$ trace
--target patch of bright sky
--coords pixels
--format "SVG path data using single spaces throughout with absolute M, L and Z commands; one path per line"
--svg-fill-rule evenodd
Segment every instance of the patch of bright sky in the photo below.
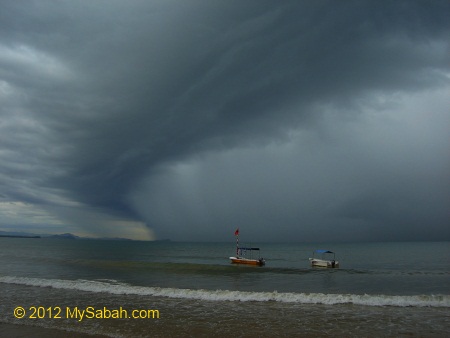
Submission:
M 15 66 L 19 66 L 23 69 L 27 70 L 30 76 L 32 75 L 36 76 L 37 75 L 49 77 L 53 79 L 65 79 L 72 76 L 72 73 L 66 65 L 55 57 L 28 46 L 22 45 L 11 47 L 0 45 L 0 64 Z

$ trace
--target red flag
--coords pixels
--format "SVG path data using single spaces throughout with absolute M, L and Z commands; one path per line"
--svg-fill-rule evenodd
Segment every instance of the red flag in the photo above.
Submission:
M 239 228 L 237 228 L 234 234 L 236 236 L 240 235 L 239 234 Z

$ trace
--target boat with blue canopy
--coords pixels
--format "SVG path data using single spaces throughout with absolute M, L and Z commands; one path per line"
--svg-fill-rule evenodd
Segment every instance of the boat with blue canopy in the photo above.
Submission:
M 335 260 L 337 259 L 335 257 L 335 253 L 329 250 L 326 250 L 321 249 L 313 251 L 313 257 L 308 259 L 310 262 L 312 267 L 338 268 L 339 266 L 339 262 Z

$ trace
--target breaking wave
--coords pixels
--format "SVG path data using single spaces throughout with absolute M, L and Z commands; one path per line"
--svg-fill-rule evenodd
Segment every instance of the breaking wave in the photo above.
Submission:
M 316 293 L 296 293 L 260 292 L 235 291 L 223 290 L 203 290 L 136 286 L 112 280 L 73 280 L 47 279 L 7 276 L 1 276 L 0 283 L 21 285 L 37 287 L 49 287 L 57 289 L 65 289 L 99 293 L 106 293 L 120 295 L 132 295 L 151 296 L 208 301 L 230 301 L 253 302 L 267 302 L 271 301 L 284 303 L 317 304 L 333 305 L 340 304 L 350 304 L 368 306 L 424 307 L 450 307 L 450 295 L 414 295 L 408 296 L 386 295 L 330 294 Z

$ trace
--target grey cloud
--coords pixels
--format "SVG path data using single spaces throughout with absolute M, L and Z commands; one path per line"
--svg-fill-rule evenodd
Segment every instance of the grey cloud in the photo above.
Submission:
M 190 200 L 189 190 L 202 189 L 190 182 L 184 196 L 165 178 L 155 185 L 169 167 L 213 153 L 219 154 L 235 149 L 263 149 L 274 142 L 289 143 L 290 132 L 315 131 L 327 139 L 333 126 L 322 122 L 330 114 L 337 114 L 343 120 L 355 122 L 366 108 L 379 104 L 383 110 L 387 103 L 377 103 L 377 97 L 402 96 L 447 88 L 449 84 L 448 3 L 419 1 L 297 2 L 245 2 L 195 1 L 71 2 L 55 4 L 43 1 L 38 3 L 6 2 L 0 6 L 0 79 L 4 89 L 1 99 L 7 103 L 0 108 L 3 153 L 0 168 L 2 192 L 13 200 L 23 200 L 44 205 L 56 200 L 38 192 L 48 191 L 67 200 L 137 221 L 144 221 L 161 233 L 178 230 L 188 224 L 216 233 L 216 227 L 206 223 L 205 212 L 194 211 L 209 205 L 215 217 L 246 218 L 245 210 L 239 210 L 239 205 L 248 205 L 236 196 L 236 202 L 227 202 L 211 192 L 200 192 L 196 203 Z M 268 165 L 262 153 L 249 167 L 241 186 L 282 197 L 297 177 L 276 165 L 270 173 L 262 168 Z M 391 195 L 388 186 L 383 193 L 363 191 L 369 195 L 352 203 L 353 190 L 336 215 L 363 213 L 377 196 Z M 294 231 L 299 218 L 306 217 L 313 222 L 329 222 L 316 217 L 319 212 L 310 204 L 311 215 L 306 209 L 299 215 L 294 206 L 273 211 Z M 170 190 L 179 205 L 170 211 L 144 210 L 145 200 L 150 195 L 155 206 L 169 199 L 165 190 Z M 336 168 L 319 168 L 325 176 L 333 177 L 351 169 L 341 157 Z M 207 181 L 196 183 L 223 186 L 220 177 L 209 174 L 208 164 L 199 161 Z M 243 194 L 269 210 L 274 198 Z M 222 165 L 230 171 L 246 160 L 232 157 Z M 319 165 L 328 157 L 318 155 L 310 160 Z M 330 203 L 324 195 L 317 195 L 317 202 Z M 309 194 L 295 193 L 292 197 L 304 200 Z M 274 180 L 269 192 L 259 188 Z M 292 164 L 309 154 L 305 149 Z M 18 123 L 17 119 L 28 122 L 28 127 Z M 321 151 L 312 144 L 309 151 Z M 277 175 L 286 175 L 286 181 L 280 180 Z M 363 155 L 355 151 L 361 164 Z M 10 180 L 12 170 L 18 180 Z M 201 198 L 216 202 L 211 206 Z M 295 146 L 308 148 L 308 143 Z M 257 223 L 249 218 L 245 223 Z

